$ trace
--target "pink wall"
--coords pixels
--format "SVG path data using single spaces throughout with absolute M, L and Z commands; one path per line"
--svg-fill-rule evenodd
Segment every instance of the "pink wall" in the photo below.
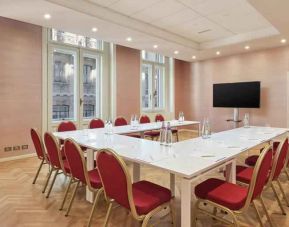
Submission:
M 226 57 L 222 57 L 215 59 L 193 63 L 176 63 L 178 69 L 183 64 L 187 65 L 182 67 L 186 69 L 182 75 L 181 73 L 176 74 L 176 101 L 179 99 L 180 103 L 176 104 L 176 108 L 183 106 L 187 106 L 188 111 L 187 115 L 194 117 L 191 119 L 201 120 L 205 117 L 209 117 L 214 131 L 218 131 L 233 127 L 232 124 L 227 124 L 226 119 L 231 118 L 233 110 L 229 109 L 212 107 L 212 85 L 216 83 L 246 81 L 261 81 L 261 109 L 241 109 L 240 115 L 241 119 L 246 112 L 250 113 L 250 118 L 251 124 L 260 125 L 269 125 L 279 127 L 286 127 L 287 115 L 287 105 L 286 101 L 287 93 L 287 75 L 289 59 L 289 47 L 277 48 Z M 178 82 L 185 78 L 186 82 Z
M 0 106 L 0 158 L 31 153 L 34 149 L 29 136 L 29 128 L 34 127 L 41 128 L 41 56 L 41 46 L 42 38 L 41 27 L 0 17 L 0 26 L 1 30 L 0 41 Z M 29 144 L 29 150 L 4 152 L 4 147 L 9 146 L 24 145 Z
M 121 116 L 125 117 L 129 122 L 130 120 L 131 114 L 135 113 L 139 115 L 140 111 L 140 50 L 133 49 L 122 46 L 116 45 L 116 63 L 117 93 L 116 108 L 117 116 Z

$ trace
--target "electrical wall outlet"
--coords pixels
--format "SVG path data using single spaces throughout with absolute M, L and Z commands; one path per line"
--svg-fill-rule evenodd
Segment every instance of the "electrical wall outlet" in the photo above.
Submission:
M 12 147 L 4 147 L 4 152 L 8 152 L 12 151 Z
M 21 149 L 24 150 L 28 149 L 28 145 L 23 145 L 22 144 Z
M 17 151 L 21 149 L 21 147 L 19 146 L 13 146 L 13 151 Z

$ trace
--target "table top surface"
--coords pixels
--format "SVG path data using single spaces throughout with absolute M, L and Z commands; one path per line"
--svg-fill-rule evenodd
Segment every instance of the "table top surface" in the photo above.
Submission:
M 186 178 L 191 178 L 201 173 L 233 158 L 245 151 L 286 133 L 288 129 L 284 128 L 260 127 L 252 126 L 248 128 L 239 128 L 220 132 L 213 134 L 210 138 L 206 139 L 199 137 L 175 143 L 171 146 L 160 145 L 159 141 L 153 141 L 135 138 L 117 134 L 128 133 L 123 126 L 119 126 L 123 128 L 119 130 L 115 126 L 114 134 L 106 134 L 104 129 L 88 129 L 65 132 L 55 132 L 54 135 L 61 139 L 72 138 L 79 144 L 95 150 L 103 148 L 109 148 L 114 150 L 115 152 L 126 160 L 159 168 Z M 150 125 L 142 126 L 142 130 L 150 128 L 146 130 L 153 130 L 151 124 L 160 124 L 158 123 L 150 123 Z M 183 125 L 189 125 L 196 124 L 195 122 L 185 121 Z M 183 126 L 178 123 L 178 126 Z

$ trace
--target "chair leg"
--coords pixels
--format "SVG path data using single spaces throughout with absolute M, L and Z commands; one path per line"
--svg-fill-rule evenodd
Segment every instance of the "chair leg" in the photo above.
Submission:
M 58 174 L 59 170 L 57 169 L 54 176 L 51 184 L 49 188 L 48 192 L 46 196 L 46 198 L 49 198 L 49 196 L 54 185 L 56 178 Z
M 172 222 L 172 226 L 175 227 L 176 227 L 176 223 L 175 214 L 174 205 L 172 204 L 172 200 L 170 203 L 170 213 Z
M 258 219 L 261 227 L 265 227 L 264 226 L 262 222 L 262 219 L 260 214 L 255 203 L 255 201 L 251 202 L 253 203 L 253 206 L 257 214 Z
M 44 163 L 44 158 L 41 162 L 39 167 L 35 176 L 32 184 L 36 184 L 35 183 L 39 175 L 41 169 Z
M 285 168 L 285 172 L 287 176 L 287 177 L 289 181 L 289 174 L 287 168 Z
M 176 132 L 176 137 L 178 143 L 179 141 L 179 136 L 178 132 Z
M 148 223 L 151 217 L 151 215 L 146 215 L 143 221 L 142 220 L 142 224 L 141 227 L 147 227 L 148 225 Z
M 99 189 L 96 194 L 93 205 L 91 211 L 88 222 L 88 225 L 86 226 L 90 227 L 91 226 L 91 222 L 92 218 L 94 212 L 98 201 L 100 196 L 103 191 L 102 189 Z
M 62 210 L 64 206 L 68 193 L 73 180 L 72 177 L 71 177 L 69 181 L 69 183 L 66 189 L 64 197 L 60 207 L 59 210 Z
M 42 193 L 45 193 L 47 187 L 52 173 L 54 170 L 52 166 L 51 168 L 48 175 L 45 185 L 43 189 Z
M 260 201 L 263 209 L 268 220 L 271 227 L 274 227 L 273 223 L 266 208 L 262 197 L 260 195 Z
M 106 214 L 105 221 L 103 226 L 106 227 L 107 227 L 109 219 L 111 212 L 112 206 L 112 202 L 109 202 L 109 206 Z
M 275 188 L 273 184 L 271 184 L 271 187 L 277 200 L 279 206 L 283 215 L 286 215 L 286 213 L 280 200 Z
M 287 206 L 289 207 L 289 203 L 283 188 L 280 181 L 278 179 L 277 182 L 279 186 L 280 189 L 285 201 L 286 201 Z
M 235 215 L 233 213 L 232 216 L 234 224 L 235 227 L 239 227 L 239 223 Z
M 76 194 L 77 189 L 79 185 L 79 181 L 77 181 L 77 184 L 76 184 L 72 194 L 72 196 L 70 200 L 68 208 L 65 215 L 67 217 L 68 216 L 73 202 Z

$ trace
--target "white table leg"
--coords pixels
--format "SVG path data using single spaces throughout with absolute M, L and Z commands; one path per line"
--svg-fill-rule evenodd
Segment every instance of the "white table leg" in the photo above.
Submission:
M 91 149 L 87 149 L 87 170 L 92 170 L 94 167 L 94 151 Z M 94 198 L 94 194 L 87 188 L 86 189 L 86 200 L 92 203 L 93 203 Z
M 175 197 L 175 174 L 170 173 L 170 188 L 172 195 L 172 197 Z
M 178 226 L 187 227 L 191 227 L 191 193 L 192 195 L 191 188 L 191 182 L 189 179 L 183 178 L 182 177 L 181 184 L 181 225 L 176 225 Z
M 136 182 L 140 180 L 140 164 L 136 163 L 133 163 L 133 182 Z
M 236 182 L 236 159 L 232 160 L 229 164 L 226 165 L 226 179 L 227 181 L 235 184 Z

